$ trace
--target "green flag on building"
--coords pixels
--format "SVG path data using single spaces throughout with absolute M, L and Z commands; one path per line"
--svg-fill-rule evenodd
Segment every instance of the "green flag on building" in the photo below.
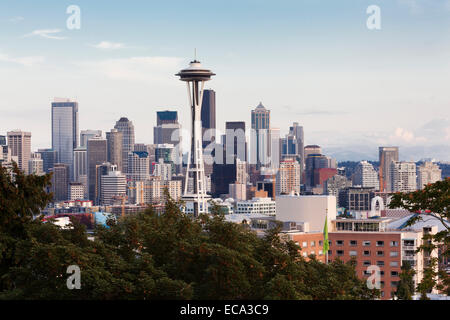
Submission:
M 329 248 L 328 234 L 327 219 L 327 215 L 326 215 L 324 227 L 323 231 L 324 239 L 323 246 L 323 250 L 325 254 L 328 252 Z

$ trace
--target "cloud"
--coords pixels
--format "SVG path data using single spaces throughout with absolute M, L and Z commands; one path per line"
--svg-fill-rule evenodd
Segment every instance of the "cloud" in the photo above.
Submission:
M 126 46 L 122 43 L 118 43 L 106 41 L 102 41 L 97 44 L 91 46 L 98 49 L 104 49 L 106 50 L 111 49 L 120 49 L 125 47 Z
M 173 78 L 173 74 L 179 70 L 184 59 L 176 57 L 159 57 L 143 56 L 141 57 L 135 57 L 111 59 L 96 61 L 91 61 L 78 63 L 79 67 L 84 67 L 87 71 L 92 72 L 106 76 L 112 79 L 140 81 L 163 81 L 169 77 Z
M 39 36 L 45 38 L 59 40 L 63 40 L 67 38 L 68 37 L 64 37 L 53 35 L 62 32 L 62 30 L 60 29 L 38 29 L 40 30 L 35 30 L 32 32 L 23 36 L 24 37 Z
M 390 136 L 390 138 L 391 142 L 398 143 L 414 144 L 419 143 L 423 143 L 427 141 L 428 140 L 424 137 L 417 137 L 413 132 L 403 128 L 398 127 L 400 128 L 396 128 L 394 134 Z
M 7 20 L 10 22 L 14 23 L 18 23 L 24 20 L 24 17 L 20 16 L 15 16 Z
M 44 62 L 44 57 L 40 56 L 34 56 L 16 57 L 12 57 L 6 54 L 4 54 L 0 53 L 0 61 L 6 62 L 10 62 L 22 65 L 23 66 L 29 67 Z

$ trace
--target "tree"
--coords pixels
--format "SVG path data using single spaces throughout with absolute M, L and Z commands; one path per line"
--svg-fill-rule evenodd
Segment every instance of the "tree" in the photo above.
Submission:
M 400 300 L 412 300 L 412 297 L 415 291 L 415 288 L 413 279 L 415 272 L 411 267 L 410 262 L 404 262 L 401 267 L 400 279 L 397 285 L 396 293 L 395 291 L 394 295 Z
M 180 204 L 167 196 L 164 213 L 156 213 L 151 206 L 144 211 L 121 218 L 107 220 L 108 227 L 99 226 L 95 229 L 94 240 L 88 240 L 84 225 L 73 219 L 70 228 L 63 229 L 52 223 L 45 223 L 39 218 L 33 219 L 52 197 L 43 191 L 49 181 L 48 177 L 25 176 L 17 169 L 15 181 L 8 178 L 6 171 L 0 171 L 0 179 L 3 183 L 0 195 L 1 210 L 0 219 L 18 221 L 12 229 L 12 224 L 1 225 L 1 277 L 0 299 L 145 299 L 149 300 L 162 299 L 372 299 L 378 296 L 378 291 L 368 289 L 364 282 L 357 278 L 353 265 L 336 262 L 326 265 L 313 258 L 307 262 L 300 254 L 300 247 L 292 241 L 285 241 L 280 238 L 279 227 L 269 230 L 262 239 L 244 226 L 226 221 L 223 214 L 202 215 L 194 219 L 180 212 Z M 71 265 L 78 265 L 81 271 L 81 288 L 72 290 L 67 289 L 67 268 Z M 28 209 L 18 204 L 27 196 Z M 5 204 L 15 206 L 16 210 L 11 210 Z
M 450 177 L 444 180 L 435 182 L 436 183 L 426 185 L 423 189 L 408 193 L 397 193 L 393 195 L 389 206 L 391 208 L 404 208 L 411 212 L 418 213 L 409 219 L 406 225 L 410 226 L 426 217 L 430 217 L 439 221 L 443 225 L 445 229 L 433 235 L 424 235 L 424 244 L 418 249 L 429 253 L 435 250 L 439 251 L 441 258 L 448 258 L 450 253 L 450 214 L 449 210 L 450 202 Z M 431 259 L 431 264 L 424 269 L 424 278 L 417 288 L 422 293 L 422 297 L 426 297 L 426 293 L 434 288 L 448 292 L 450 291 L 449 285 L 450 281 L 449 277 L 446 273 L 437 270 L 438 261 Z

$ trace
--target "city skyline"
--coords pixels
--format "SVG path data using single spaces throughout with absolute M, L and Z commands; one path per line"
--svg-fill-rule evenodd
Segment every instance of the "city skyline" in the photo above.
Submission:
M 304 127 L 306 144 L 320 144 L 325 153 L 340 160 L 377 160 L 377 146 L 392 145 L 401 147 L 400 160 L 419 160 L 426 157 L 450 162 L 450 95 L 446 87 L 449 80 L 450 68 L 447 57 L 450 50 L 449 34 L 441 31 L 450 28 L 450 7 L 447 1 L 435 1 L 431 4 L 420 1 L 377 1 L 381 9 L 382 30 L 367 30 L 365 23 L 367 18 L 366 9 L 371 1 L 361 1 L 351 5 L 339 3 L 316 4 L 309 1 L 299 3 L 288 1 L 277 4 L 256 4 L 252 1 L 240 2 L 235 25 L 227 25 L 229 14 L 239 6 L 237 2 L 207 6 L 201 1 L 189 5 L 177 2 L 178 10 L 171 10 L 163 4 L 138 2 L 132 7 L 108 3 L 80 1 L 81 30 L 67 30 L 66 25 L 68 1 L 55 5 L 43 0 L 39 8 L 16 4 L 1 5 L 0 26 L 7 31 L 1 35 L 0 60 L 2 86 L 0 107 L 2 134 L 17 129 L 32 133 L 32 150 L 51 147 L 51 117 L 49 106 L 54 97 L 73 98 L 79 103 L 80 130 L 97 129 L 108 132 L 121 117 L 126 117 L 135 124 L 136 143 L 153 143 L 153 128 L 147 124 L 154 119 L 156 111 L 171 110 L 178 111 L 182 128 L 189 128 L 189 116 L 184 89 L 173 80 L 173 75 L 193 58 L 195 46 L 200 60 L 221 75 L 210 87 L 217 93 L 217 128 L 223 132 L 226 121 L 245 121 L 250 128 L 250 113 L 261 101 L 271 113 L 271 124 L 281 130 L 281 138 L 287 133 L 293 121 Z M 182 14 L 198 12 L 207 16 L 209 28 L 195 44 L 186 42 L 180 29 Z

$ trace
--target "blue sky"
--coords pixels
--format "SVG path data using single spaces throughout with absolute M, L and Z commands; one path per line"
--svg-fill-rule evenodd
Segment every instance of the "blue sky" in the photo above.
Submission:
M 217 91 L 217 127 L 223 130 L 225 121 L 244 120 L 249 124 L 250 112 L 260 101 L 272 111 L 272 126 L 281 128 L 282 135 L 286 133 L 289 125 L 295 120 L 304 126 L 306 143 L 320 144 L 331 153 L 340 150 L 364 151 L 368 158 L 376 154 L 378 145 L 392 144 L 401 146 L 404 158 L 421 158 L 425 153 L 443 160 L 450 160 L 450 0 L 330 1 L 98 1 L 0 1 L 0 135 L 17 128 L 33 132 L 33 149 L 50 146 L 50 103 L 54 96 L 76 98 L 80 105 L 80 129 L 110 129 L 119 117 L 126 116 L 135 123 L 137 142 L 151 143 L 156 111 L 168 108 L 178 110 L 182 124 L 187 126 L 188 112 L 185 88 L 173 75 L 188 63 L 197 47 L 198 58 L 218 74 L 207 86 Z M 81 30 L 68 30 L 66 8 L 73 3 L 81 8 Z M 381 30 L 368 30 L 366 8 L 373 3 L 381 8 Z

